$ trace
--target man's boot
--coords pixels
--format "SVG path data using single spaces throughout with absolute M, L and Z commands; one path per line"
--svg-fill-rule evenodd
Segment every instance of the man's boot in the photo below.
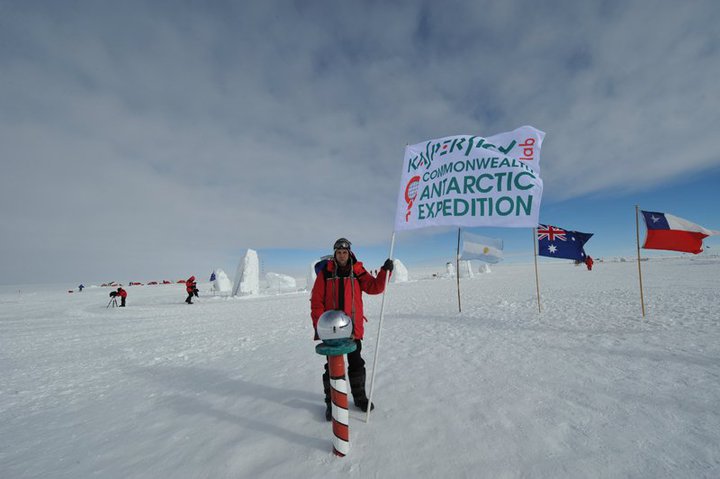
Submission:
M 331 387 L 330 382 L 329 375 L 326 370 L 322 377 L 324 389 L 326 406 L 325 417 L 327 421 L 332 421 L 331 396 Z
M 364 367 L 360 370 L 354 371 L 348 371 L 348 376 L 353 397 L 355 406 L 359 408 L 364 412 L 367 412 L 369 400 L 366 395 L 365 387 L 366 377 L 366 371 Z M 374 404 L 370 404 L 370 410 L 374 410 Z

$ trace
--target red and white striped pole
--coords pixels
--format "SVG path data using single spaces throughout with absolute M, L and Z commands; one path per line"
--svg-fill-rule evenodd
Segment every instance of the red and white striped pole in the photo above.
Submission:
M 348 394 L 346 377 L 345 372 L 345 364 L 344 355 L 328 356 L 331 391 L 332 415 L 333 443 L 333 450 L 334 454 L 340 457 L 344 457 L 349 451 L 349 427 Z
M 331 310 L 322 314 L 318 320 L 316 328 L 316 332 L 322 342 L 315 347 L 316 353 L 327 357 L 331 390 L 331 405 L 333 440 L 333 451 L 336 456 L 343 457 L 349 453 L 349 426 L 348 393 L 345 365 L 345 355 L 357 350 L 357 344 L 351 338 L 353 331 L 353 322 L 343 311 Z

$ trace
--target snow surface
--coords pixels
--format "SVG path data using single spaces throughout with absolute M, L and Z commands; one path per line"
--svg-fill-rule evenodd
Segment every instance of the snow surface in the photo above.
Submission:
M 499 264 L 488 274 L 461 281 L 463 314 L 458 314 L 455 280 L 432 279 L 389 285 L 373 398 L 378 406 L 367 424 L 362 413 L 351 407 L 350 455 L 340 459 L 331 454 L 331 425 L 325 421 L 321 379 L 323 358 L 315 354 L 307 293 L 236 298 L 202 297 L 186 306 L 184 285 L 128 287 L 128 308 L 107 308 L 108 288 L 88 288 L 82 293 L 67 294 L 68 286 L 0 287 L 0 476 L 4 478 L 309 478 L 422 477 L 515 478 L 720 477 L 720 332 L 718 315 L 720 260 L 677 260 L 643 262 L 647 318 L 641 318 L 636 262 L 600 263 L 591 272 L 560 261 L 539 264 L 543 313 L 537 313 L 533 265 Z M 366 297 L 367 334 L 362 353 L 371 368 L 376 343 L 381 295 Z

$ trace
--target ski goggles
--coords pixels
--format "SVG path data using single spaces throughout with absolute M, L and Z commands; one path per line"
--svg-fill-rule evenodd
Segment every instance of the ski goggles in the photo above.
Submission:
M 348 239 L 341 238 L 336 241 L 334 245 L 334 250 L 343 249 L 350 250 L 351 248 L 351 243 Z

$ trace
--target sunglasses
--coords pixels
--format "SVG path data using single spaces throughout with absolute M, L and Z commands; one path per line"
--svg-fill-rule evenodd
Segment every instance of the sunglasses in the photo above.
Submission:
M 339 241 L 335 243 L 334 248 L 335 250 L 342 249 L 350 250 L 351 248 L 351 243 L 348 241 Z

